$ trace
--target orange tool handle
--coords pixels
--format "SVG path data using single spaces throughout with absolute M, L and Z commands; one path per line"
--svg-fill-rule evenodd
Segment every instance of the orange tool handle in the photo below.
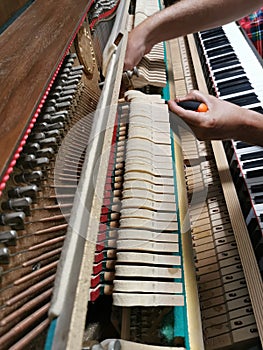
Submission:
M 177 102 L 178 105 L 183 108 L 189 110 L 197 111 L 198 112 L 204 112 L 208 111 L 208 108 L 206 104 L 198 101 L 188 100 L 189 101 L 185 101 Z

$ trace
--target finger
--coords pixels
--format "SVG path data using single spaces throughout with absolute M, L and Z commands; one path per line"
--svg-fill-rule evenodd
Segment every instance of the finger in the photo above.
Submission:
M 193 126 L 199 126 L 202 120 L 203 119 L 199 116 L 205 113 L 203 113 L 187 110 L 177 105 L 178 104 L 174 101 L 170 100 L 168 103 L 169 109 L 181 118 L 188 124 L 192 125 Z
M 196 97 L 194 93 L 194 90 L 192 90 L 189 92 L 184 96 L 179 97 L 175 98 L 175 100 L 176 102 L 189 100 L 191 99 L 192 100 L 196 100 Z
M 123 72 L 124 71 L 131 70 L 134 66 L 130 63 L 128 61 L 124 62 Z
M 192 100 L 188 100 L 182 101 L 177 102 L 177 105 L 187 110 L 189 110 L 201 112 L 206 112 L 208 109 L 206 104 L 202 102 L 194 100 L 190 99 Z
M 189 100 L 192 100 L 201 102 L 208 106 L 210 104 L 208 99 L 212 97 L 203 93 L 198 90 L 191 90 L 186 96 L 176 99 L 177 102 L 181 102 Z

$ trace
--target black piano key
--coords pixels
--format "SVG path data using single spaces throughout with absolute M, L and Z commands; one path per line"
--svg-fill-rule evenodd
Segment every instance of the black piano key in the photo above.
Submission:
M 247 142 L 239 141 L 238 141 L 236 145 L 236 149 L 247 148 L 247 147 L 251 147 L 251 144 L 245 143 Z
M 250 108 L 250 110 L 256 111 L 258 113 L 263 114 L 263 108 L 261 106 L 257 106 L 257 107 Z
M 224 36 L 220 36 L 215 39 L 209 39 L 203 42 L 203 44 L 206 50 L 208 50 L 217 47 L 229 44 L 229 40 Z
M 214 71 L 215 70 L 218 69 L 235 65 L 240 64 L 240 62 L 237 57 L 235 53 L 230 54 L 225 56 L 215 58 L 210 60 L 210 65 Z
M 253 194 L 261 192 L 263 192 L 263 184 L 257 184 L 255 185 L 251 185 L 250 189 Z
M 261 196 L 255 196 L 254 199 L 254 203 L 257 204 L 262 204 L 263 202 L 263 195 L 259 195 Z
M 220 96 L 224 96 L 226 95 L 235 93 L 243 91 L 248 91 L 253 89 L 249 81 L 246 77 L 241 77 L 236 79 L 235 79 L 224 82 L 217 84 L 217 87 L 220 93 Z
M 249 179 L 254 178 L 258 178 L 263 176 L 263 169 L 259 169 L 255 170 L 247 171 L 246 176 Z
M 222 27 L 217 27 L 209 30 L 205 30 L 200 32 L 200 36 L 201 36 L 203 40 L 207 38 L 209 38 L 213 36 L 225 34 L 225 33 Z
M 263 158 L 263 149 L 262 151 L 252 152 L 247 153 L 240 155 L 240 159 L 241 161 L 252 160 L 258 158 Z
M 260 102 L 257 97 L 255 93 L 250 93 L 240 96 L 236 96 L 229 98 L 226 99 L 227 101 L 235 104 L 241 106 L 247 106 L 252 104 L 259 103 Z
M 230 68 L 217 72 L 214 73 L 215 80 L 218 81 L 222 79 L 226 79 L 227 78 L 232 77 L 243 74 L 245 73 L 243 68 L 242 68 L 240 64 L 239 66 Z
M 259 159 L 257 160 L 251 161 L 244 163 L 242 167 L 244 168 L 242 169 L 248 169 L 258 167 L 263 166 L 263 159 Z
M 217 56 L 223 55 L 227 53 L 232 52 L 233 50 L 231 46 L 232 45 L 227 45 L 220 47 L 207 51 L 207 56 L 210 58 Z

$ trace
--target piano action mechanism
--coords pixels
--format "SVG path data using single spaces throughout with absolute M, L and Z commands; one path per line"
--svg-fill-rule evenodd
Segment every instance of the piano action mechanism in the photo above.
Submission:
M 63 0 L 43 5 L 36 0 L 2 34 L 1 66 L 1 117 L 2 125 L 0 157 L 1 181 L 0 247 L 1 285 L 0 347 L 4 349 L 126 349 L 133 350 L 178 349 L 260 349 L 262 340 L 262 226 L 261 195 L 262 187 L 261 148 L 235 140 L 226 142 L 203 142 L 196 140 L 190 129 L 168 111 L 164 100 L 183 95 L 192 88 L 198 88 L 257 111 L 262 112 L 262 101 L 257 81 L 252 80 L 250 67 L 245 66 L 234 42 L 244 42 L 243 51 L 249 54 L 260 75 L 261 63 L 235 23 L 219 28 L 156 45 L 137 67 L 139 74 L 129 74 L 129 88 L 124 86 L 123 64 L 128 30 L 164 5 L 158 1 L 78 1 Z

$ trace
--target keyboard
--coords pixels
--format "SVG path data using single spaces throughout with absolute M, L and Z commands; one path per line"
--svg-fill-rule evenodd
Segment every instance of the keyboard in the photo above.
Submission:
M 262 83 L 263 71 L 262 60 L 257 53 L 254 47 L 245 36 L 238 25 L 234 22 L 226 25 L 209 30 L 199 32 L 195 36 L 196 41 L 209 92 L 222 99 L 238 105 L 241 107 L 253 110 L 263 114 L 263 88 Z M 263 208 L 263 148 L 237 140 L 224 141 L 224 145 L 230 166 L 231 172 L 236 185 L 237 190 L 241 205 L 255 251 L 261 272 L 263 271 L 262 252 Z

